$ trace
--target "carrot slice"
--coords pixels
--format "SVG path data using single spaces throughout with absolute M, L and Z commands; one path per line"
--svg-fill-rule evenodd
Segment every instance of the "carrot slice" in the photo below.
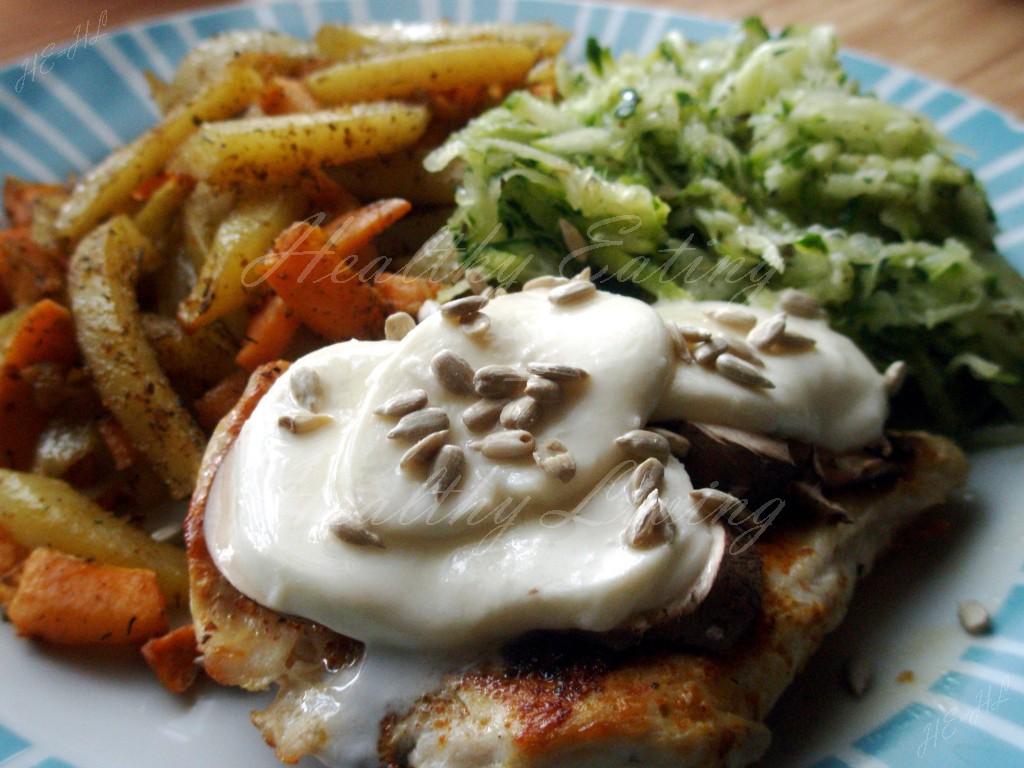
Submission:
M 57 184 L 50 184 L 29 182 L 9 176 L 4 180 L 3 195 L 3 207 L 9 222 L 14 227 L 22 227 L 31 223 L 33 206 L 38 199 L 52 195 L 64 193 L 64 186 Z
M 115 468 L 120 471 L 135 465 L 140 455 L 131 438 L 121 423 L 111 415 L 97 422 L 96 427 L 114 463 Z
M 200 426 L 208 432 L 212 432 L 223 417 L 229 413 L 243 393 L 249 378 L 248 371 L 240 370 L 228 376 L 201 396 L 194 404 L 194 409 Z
M 71 316 L 67 308 L 49 299 L 43 299 L 30 307 L 3 349 L 3 365 L 23 368 L 40 362 L 53 362 L 69 367 L 75 363 L 77 356 L 77 348 Z
M 33 462 L 36 443 L 47 422 L 47 416 L 35 401 L 33 385 L 25 375 L 30 366 L 52 362 L 62 368 L 70 367 L 75 361 L 77 353 L 71 317 L 67 309 L 47 298 L 35 304 L 5 317 L 13 321 L 13 328 L 8 336 L 0 341 L 0 467 L 29 471 Z
M 321 108 L 319 103 L 301 80 L 279 76 L 273 76 L 269 81 L 260 99 L 260 106 L 264 113 L 273 115 L 303 112 L 312 112 Z
M 415 277 L 395 273 L 383 272 L 375 277 L 374 286 L 380 295 L 388 302 L 391 312 L 405 312 L 415 317 L 424 301 L 435 299 L 439 292 L 444 287 L 442 283 L 436 282 L 423 277 Z
M 301 320 L 291 310 L 280 296 L 275 295 L 270 297 L 261 310 L 250 319 L 245 334 L 245 340 L 235 358 L 238 365 L 250 372 L 265 363 L 280 359 L 301 324 Z
M 374 238 L 408 213 L 412 205 L 406 200 L 398 198 L 388 198 L 373 202 L 354 211 L 344 213 L 323 227 L 330 247 L 342 258 L 355 254 L 370 244 Z
M 30 303 L 44 297 L 60 296 L 64 288 L 64 268 L 56 257 L 35 243 L 31 238 L 29 227 L 25 225 L 0 232 L 0 292 L 6 294 L 12 305 L 19 306 Z

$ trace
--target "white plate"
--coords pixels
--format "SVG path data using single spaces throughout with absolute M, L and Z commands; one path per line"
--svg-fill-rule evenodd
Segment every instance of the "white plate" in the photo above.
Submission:
M 861 587 L 853 612 L 769 718 L 776 738 L 764 766 L 899 768 L 1021 768 L 1024 757 L 1024 447 L 974 454 L 970 488 L 973 501 L 941 517 L 952 524 L 944 534 L 926 523 Z M 698 40 L 723 33 L 728 25 L 669 12 L 539 1 L 429 0 L 419 1 L 335 0 L 238 7 L 177 16 L 89 38 L 0 70 L 0 173 L 53 181 L 89 167 L 117 145 L 132 138 L 156 119 L 141 72 L 147 68 L 166 78 L 186 51 L 200 39 L 228 29 L 266 27 L 306 36 L 328 20 L 551 20 L 575 32 L 568 54 L 578 56 L 587 34 L 618 51 L 648 49 L 671 28 Z M 142 663 L 129 654 L 56 651 L 16 639 L 9 627 L 0 627 L 0 765 L 4 768 L 233 768 L 272 768 L 278 764 L 248 720 L 248 712 L 269 700 L 206 684 L 186 697 L 172 697 L 158 686 Z M 853 54 L 843 54 L 849 73 L 882 97 L 926 112 L 957 143 L 970 151 L 964 159 L 987 185 L 1004 233 L 996 242 L 1019 270 L 1024 266 L 1024 129 L 982 102 L 906 71 Z M 855 652 L 874 660 L 876 684 L 860 701 L 844 695 L 838 681 L 840 661 Z M 955 609 L 958 599 L 978 598 L 996 613 L 994 632 L 987 638 L 970 638 L 958 628 Z M 896 680 L 904 671 L 913 674 L 910 683 Z

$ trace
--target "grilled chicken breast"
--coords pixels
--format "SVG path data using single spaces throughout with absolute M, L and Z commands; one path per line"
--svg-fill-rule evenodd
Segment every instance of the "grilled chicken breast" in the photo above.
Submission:
M 756 543 L 764 568 L 763 610 L 751 631 L 732 649 L 720 655 L 689 652 L 669 643 L 646 643 L 616 652 L 581 635 L 539 636 L 518 641 L 499 661 L 446 679 L 440 690 L 428 691 L 406 711 L 392 713 L 382 724 L 378 746 L 381 765 L 451 768 L 642 765 L 684 767 L 747 766 L 766 750 L 771 737 L 762 720 L 823 639 L 843 618 L 857 582 L 884 549 L 921 511 L 943 502 L 967 474 L 966 458 L 949 440 L 925 433 L 905 433 L 898 437 L 907 455 L 901 476 L 876 488 L 850 491 L 834 497 L 849 518 L 841 522 L 816 516 L 779 525 Z M 329 684 L 332 672 L 358 659 L 361 645 L 315 624 L 269 611 L 236 591 L 213 565 L 202 534 L 205 504 L 216 470 L 249 414 L 285 366 L 265 366 L 254 375 L 243 398 L 218 429 L 208 448 L 186 526 L 192 590 L 192 610 L 207 672 L 221 683 L 256 690 L 278 685 L 276 702 L 252 717 L 281 760 L 289 763 L 322 751 L 330 738 L 323 715 L 333 705 Z

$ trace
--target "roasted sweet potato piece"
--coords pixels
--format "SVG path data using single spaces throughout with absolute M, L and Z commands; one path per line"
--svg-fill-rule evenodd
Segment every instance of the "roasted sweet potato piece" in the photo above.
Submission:
M 154 572 L 148 569 L 126 568 L 96 563 L 43 547 L 34 550 L 25 562 L 17 589 L 8 607 L 8 616 L 19 634 L 58 644 L 74 645 L 93 644 L 115 645 L 140 643 L 167 630 L 166 604 Z
M 166 634 L 147 641 L 141 648 L 142 656 L 156 675 L 158 680 L 169 690 L 174 693 L 182 693 L 188 690 L 196 680 L 198 669 L 196 659 L 199 655 L 198 646 L 194 628 L 190 624 L 178 628 Z

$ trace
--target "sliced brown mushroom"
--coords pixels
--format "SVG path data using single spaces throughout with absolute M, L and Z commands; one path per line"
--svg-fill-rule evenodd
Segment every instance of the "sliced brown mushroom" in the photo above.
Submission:
M 717 566 L 707 569 L 690 592 L 668 606 L 645 613 L 601 637 L 607 642 L 618 647 L 650 641 L 682 645 L 714 653 L 722 653 L 733 647 L 760 615 L 764 581 L 761 557 L 754 546 L 734 546 L 735 539 L 725 526 L 716 524 L 713 529 L 715 536 L 715 545 L 711 560 Z
M 734 428 L 693 422 L 682 422 L 669 425 L 671 429 L 690 441 L 691 447 L 684 461 L 686 469 L 695 487 L 715 487 L 747 500 L 749 507 L 757 508 L 770 501 L 784 496 L 788 485 L 801 474 L 801 466 L 789 444 L 782 440 Z
M 823 487 L 829 491 L 855 485 L 867 485 L 886 481 L 902 474 L 903 464 L 899 456 L 883 457 L 880 453 L 865 449 L 848 451 L 839 453 L 815 446 L 812 453 L 813 468 Z

